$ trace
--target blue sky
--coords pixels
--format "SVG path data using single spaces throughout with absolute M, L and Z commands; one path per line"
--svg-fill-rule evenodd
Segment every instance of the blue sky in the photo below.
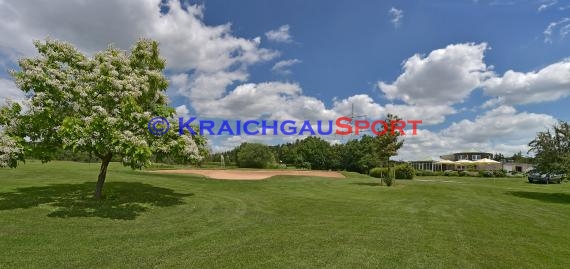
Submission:
M 552 43 L 544 42 L 544 30 L 549 23 L 570 16 L 570 10 L 559 10 L 564 2 L 540 12 L 538 8 L 549 1 L 360 1 L 223 1 L 212 0 L 199 2 L 206 5 L 205 23 L 214 25 L 231 22 L 233 31 L 236 35 L 252 38 L 285 24 L 289 25 L 293 43 L 270 43 L 265 46 L 281 51 L 283 59 L 293 58 L 303 61 L 291 68 L 293 73 L 285 76 L 271 72 L 272 61 L 251 68 L 251 81 L 290 80 L 300 83 L 307 94 L 320 97 L 325 103 L 336 97 L 343 97 L 358 93 L 368 93 L 380 102 L 388 102 L 377 89 L 376 82 L 380 80 L 393 81 L 401 72 L 401 62 L 416 53 L 423 54 L 450 44 L 470 42 L 487 42 L 491 48 L 485 55 L 485 62 L 494 66 L 496 72 L 503 73 L 510 69 L 525 72 L 536 70 L 570 56 L 570 36 L 566 40 L 555 36 Z M 564 98 L 555 102 L 524 106 L 528 112 L 547 112 L 561 119 L 570 119 L 570 110 L 563 107 L 570 99 Z M 477 106 L 489 98 L 477 92 L 459 108 Z M 395 28 L 388 11 L 393 7 L 403 10 L 404 15 L 399 26 Z M 474 117 L 473 113 L 462 113 L 469 117 Z
M 535 133 L 560 120 L 570 120 L 570 61 L 570 1 L 553 0 L 375 1 L 227 1 L 211 0 L 186 2 L 147 0 L 143 1 L 69 1 L 11 3 L 0 1 L 0 66 L 13 69 L 16 58 L 33 54 L 32 40 L 49 36 L 71 42 L 87 53 L 103 49 L 110 43 L 126 50 L 138 37 L 149 37 L 161 41 L 161 51 L 168 61 L 166 73 L 172 83 L 167 93 L 181 116 L 195 115 L 201 118 L 228 119 L 253 119 L 257 118 L 326 120 L 349 114 L 351 106 L 371 120 L 384 117 L 386 113 L 395 113 L 406 119 L 417 118 L 425 120 L 417 137 L 406 137 L 406 145 L 396 159 L 433 159 L 446 152 L 475 149 L 510 154 L 529 149 L 526 145 Z M 212 150 L 227 150 L 245 141 L 257 141 L 273 144 L 292 140 L 299 137 L 210 137 Z M 22 97 L 4 71 L 0 76 L 0 99 Z M 337 137 L 324 137 L 333 143 L 344 142 Z

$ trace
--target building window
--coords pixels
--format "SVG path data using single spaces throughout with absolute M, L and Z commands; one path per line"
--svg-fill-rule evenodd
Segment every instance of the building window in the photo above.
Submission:
M 481 155 L 472 155 L 472 160 L 480 160 L 481 159 Z

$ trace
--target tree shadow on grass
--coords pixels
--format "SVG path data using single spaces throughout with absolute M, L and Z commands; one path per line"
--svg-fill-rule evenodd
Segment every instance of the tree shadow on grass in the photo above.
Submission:
M 55 184 L 47 186 L 19 188 L 13 192 L 0 193 L 0 210 L 25 209 L 45 205 L 53 206 L 54 210 L 47 216 L 64 218 L 71 217 L 95 217 L 125 220 L 132 220 L 142 213 L 153 207 L 166 207 L 184 204 L 183 198 L 194 195 L 177 193 L 170 189 L 158 187 L 147 184 L 135 182 L 109 182 L 104 185 L 104 198 L 96 201 L 93 197 L 95 183 L 86 182 L 81 184 Z
M 381 183 L 379 182 L 357 182 L 353 183 L 350 183 L 354 185 L 366 186 L 370 186 L 372 187 L 377 186 L 381 186 Z
M 570 194 L 564 193 L 550 193 L 534 192 L 530 192 L 518 191 L 516 192 L 508 192 L 506 193 L 517 197 L 518 197 L 537 200 L 545 202 L 556 203 L 566 204 L 570 204 Z

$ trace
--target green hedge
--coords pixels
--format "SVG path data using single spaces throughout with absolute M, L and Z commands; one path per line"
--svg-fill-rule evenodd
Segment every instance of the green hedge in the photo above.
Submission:
M 494 176 L 492 171 L 479 171 L 478 173 L 480 177 L 492 177 Z
M 415 169 L 409 165 L 407 164 L 402 164 L 395 166 L 395 178 L 398 179 L 413 179 L 413 178 L 415 174 Z
M 385 168 L 378 167 L 374 168 L 369 171 L 369 175 L 372 177 L 378 178 L 382 178 L 388 175 L 388 168 Z
M 494 170 L 493 172 L 493 176 L 496 177 L 506 177 L 507 175 L 507 174 L 506 170 L 502 170 L 503 169 L 499 170 Z
M 444 172 L 443 175 L 446 176 L 452 176 L 456 177 L 459 176 L 459 172 L 458 171 L 454 171 L 448 170 Z
M 393 168 L 392 168 L 394 172 L 395 176 L 395 179 L 413 179 L 416 173 L 414 169 L 410 166 L 406 164 L 401 164 L 403 165 L 398 165 Z M 374 168 L 369 171 L 369 175 L 372 177 L 379 178 L 386 178 L 387 176 L 391 176 L 389 171 L 387 167 L 376 167 L 378 168 Z
M 377 167 L 372 169 L 368 172 L 371 177 L 380 178 L 382 179 L 382 182 L 386 183 L 387 186 L 391 186 L 394 184 L 394 180 L 392 176 L 392 174 L 389 168 L 385 167 Z

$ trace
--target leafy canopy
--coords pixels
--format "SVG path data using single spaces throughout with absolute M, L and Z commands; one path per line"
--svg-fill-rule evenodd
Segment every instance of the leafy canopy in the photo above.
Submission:
M 159 57 L 158 42 L 142 39 L 136 42 L 130 52 L 122 51 L 111 46 L 91 57 L 85 55 L 68 43 L 48 39 L 34 42 L 39 54 L 32 58 L 25 58 L 19 61 L 20 70 L 11 72 L 19 88 L 25 92 L 29 99 L 22 103 L 12 103 L 0 109 L 0 124 L 3 132 L 0 139 L 0 166 L 16 167 L 18 162 L 28 157 L 34 157 L 46 161 L 51 160 L 57 149 L 61 148 L 90 153 L 102 159 L 118 155 L 124 165 L 137 168 L 149 165 L 152 156 L 177 156 L 180 161 L 187 162 L 200 161 L 206 142 L 205 138 L 187 134 L 180 136 L 173 131 L 159 138 L 149 133 L 147 125 L 152 117 L 173 117 L 174 109 L 168 106 L 165 91 L 169 84 L 162 72 L 165 67 L 165 60 Z
M 268 168 L 275 163 L 275 159 L 273 154 L 268 146 L 262 144 L 256 143 L 244 143 L 238 148 L 237 158 L 238 166 L 242 168 Z
M 530 150 L 528 151 L 534 153 L 536 166 L 539 171 L 544 172 L 566 173 L 570 174 L 570 124 L 563 121 L 553 126 L 553 131 L 549 130 L 537 133 L 536 138 L 529 143 Z

